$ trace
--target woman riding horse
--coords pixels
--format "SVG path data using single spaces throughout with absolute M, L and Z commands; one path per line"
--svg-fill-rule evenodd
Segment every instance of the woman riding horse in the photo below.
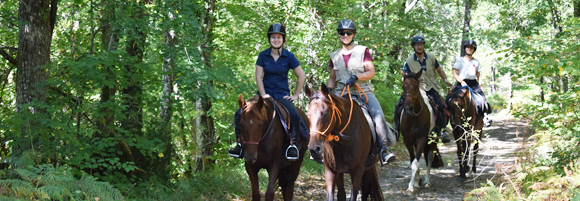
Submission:
M 299 152 L 295 144 L 298 143 L 300 126 L 300 117 L 293 103 L 292 102 L 298 99 L 303 87 L 305 75 L 299 63 L 294 54 L 283 48 L 286 37 L 286 31 L 284 26 L 278 23 L 274 23 L 269 28 L 267 34 L 271 47 L 261 52 L 260 53 L 256 62 L 255 75 L 256 84 L 260 95 L 266 100 L 271 97 L 283 105 L 288 111 L 290 115 L 290 130 L 292 142 L 286 150 L 286 156 L 288 160 L 296 160 L 299 156 Z M 243 157 L 242 150 L 239 140 L 241 129 L 239 125 L 241 109 L 238 109 L 235 114 L 235 128 L 236 140 L 235 147 L 229 151 L 229 155 L 233 157 L 239 158 Z M 293 96 L 289 95 L 290 91 L 288 81 L 288 71 L 292 69 L 297 78 L 297 85 Z
M 354 39 L 357 30 L 354 22 L 348 19 L 344 19 L 338 25 L 337 30 L 342 46 L 342 48 L 330 54 L 330 76 L 328 80 L 328 86 L 336 95 L 341 96 L 343 89 L 348 86 L 353 87 L 356 82 L 368 97 L 368 109 L 376 125 L 376 130 L 380 137 L 382 142 L 382 147 L 380 156 L 382 164 L 384 165 L 395 160 L 395 154 L 387 147 L 396 142 L 395 137 L 390 128 L 391 126 L 385 121 L 383 111 L 380 104 L 374 95 L 373 90 L 373 86 L 370 80 L 375 77 L 375 71 L 372 57 L 367 47 L 354 44 Z

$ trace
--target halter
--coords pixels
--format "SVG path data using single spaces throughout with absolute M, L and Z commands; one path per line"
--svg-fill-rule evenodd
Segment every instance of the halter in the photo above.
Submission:
M 424 100 L 420 100 L 421 104 L 419 105 L 421 105 L 421 109 L 420 110 L 418 113 L 415 113 L 413 109 L 413 113 L 411 113 L 415 116 L 419 116 L 417 115 L 421 114 L 422 110 L 423 110 Z M 421 92 L 420 94 L 420 90 L 419 93 L 418 93 L 414 96 L 411 97 L 414 99 L 420 96 Z
M 266 137 L 270 130 L 271 130 L 273 122 L 275 121 L 276 112 L 277 111 L 273 110 L 273 114 L 272 119 L 268 127 L 268 128 L 264 134 L 262 134 L 259 140 L 254 142 L 255 141 L 249 141 L 247 142 L 244 140 L 242 135 L 240 135 L 240 139 L 242 140 L 243 144 L 259 145 L 259 142 Z M 273 101 L 272 104 L 274 104 Z
M 469 100 L 469 104 L 466 102 L 465 101 L 466 107 L 465 111 L 468 111 L 470 109 L 471 105 L 471 97 Z M 468 86 L 464 86 L 459 89 L 460 90 L 466 88 L 470 89 L 469 90 L 470 95 L 471 95 L 472 89 Z M 456 122 L 455 121 L 453 118 L 452 120 L 455 124 L 456 126 L 454 127 L 458 127 L 458 126 L 462 127 L 461 125 Z M 464 111 L 463 113 L 462 111 L 462 115 L 465 120 L 466 118 Z
M 342 115 L 340 111 L 336 106 L 330 94 L 327 95 L 331 103 L 332 112 L 331 114 L 331 118 L 330 122 L 324 131 L 312 130 L 310 131 L 326 137 L 326 141 L 337 141 L 340 139 L 339 136 L 335 135 L 331 133 L 327 134 L 327 133 L 330 128 L 330 127 L 336 116 L 338 116 L 339 124 L 340 126 L 341 122 L 341 118 L 340 118 Z M 347 88 L 348 88 L 349 99 L 351 104 L 347 123 L 346 124 L 339 133 L 340 136 L 349 124 L 352 116 L 353 106 L 353 102 L 352 97 L 350 91 L 350 87 L 348 84 L 343 90 L 341 94 L 341 96 L 342 96 Z M 364 95 L 365 95 L 366 99 L 366 103 L 368 103 L 368 97 L 365 92 L 361 89 L 359 85 L 355 83 L 355 87 L 356 86 L 359 93 L 359 96 L 361 96 L 361 90 Z

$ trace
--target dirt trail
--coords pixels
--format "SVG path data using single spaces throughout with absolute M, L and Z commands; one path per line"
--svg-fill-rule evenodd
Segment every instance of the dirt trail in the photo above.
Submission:
M 410 178 L 409 158 L 408 153 L 401 139 L 395 146 L 391 147 L 395 152 L 398 158 L 394 164 L 378 168 L 379 179 L 385 200 L 407 201 L 416 200 L 462 200 L 466 193 L 486 183 L 488 179 L 497 180 L 503 176 L 503 169 L 508 168 L 516 162 L 518 150 L 529 147 L 533 142 L 527 138 L 533 134 L 528 122 L 513 119 L 513 117 L 500 113 L 493 117 L 494 122 L 492 126 L 483 129 L 483 139 L 477 159 L 478 163 L 476 178 L 470 177 L 466 183 L 458 183 L 458 173 L 459 169 L 455 143 L 451 142 L 439 147 L 446 165 L 442 168 L 432 169 L 430 179 L 431 183 L 430 187 L 420 187 L 414 194 L 410 195 L 406 192 Z M 315 176 L 309 176 L 299 175 L 295 189 L 294 200 L 327 200 L 323 175 Z M 345 174 L 347 194 L 347 199 L 350 198 L 350 177 Z M 421 163 L 421 178 L 426 172 L 423 157 Z M 275 200 L 283 200 L 278 190 Z
M 484 134 L 477 160 L 479 161 L 476 178 L 470 177 L 466 183 L 458 183 L 458 174 L 459 168 L 456 153 L 457 148 L 454 142 L 445 144 L 439 148 L 446 166 L 442 168 L 431 170 L 430 187 L 420 187 L 414 194 L 410 195 L 406 192 L 410 179 L 409 156 L 401 140 L 393 148 L 399 160 L 388 166 L 378 168 L 379 178 L 385 200 L 409 201 L 414 200 L 462 200 L 464 194 L 486 183 L 488 179 L 497 179 L 503 176 L 501 169 L 512 165 L 516 162 L 518 150 L 528 147 L 533 143 L 527 139 L 533 132 L 527 122 L 515 121 L 514 118 L 500 113 L 493 117 L 495 121 L 493 125 L 484 129 Z M 297 181 L 294 200 L 325 200 L 326 195 L 323 176 L 301 178 Z M 426 173 L 424 159 L 421 159 L 421 176 Z M 345 175 L 349 183 L 349 177 Z M 347 192 L 351 188 L 347 186 Z
M 412 195 L 408 195 L 406 192 L 410 178 L 410 174 L 411 170 L 408 166 L 408 154 L 402 143 L 398 143 L 396 152 L 399 159 L 393 166 L 379 168 L 380 183 L 386 200 L 462 200 L 465 193 L 477 188 L 486 183 L 488 179 L 497 178 L 502 176 L 503 172 L 501 168 L 508 167 L 516 162 L 518 150 L 528 147 L 531 143 L 527 138 L 534 132 L 529 126 L 527 122 L 517 121 L 510 117 L 501 114 L 493 117 L 495 121 L 493 125 L 483 130 L 484 136 L 477 159 L 479 162 L 477 169 L 478 173 L 464 183 L 458 183 L 458 176 L 459 168 L 456 153 L 457 148 L 454 142 L 448 143 L 439 148 L 442 154 L 446 166 L 438 169 L 432 169 L 430 179 L 431 183 L 430 187 L 423 187 L 418 190 Z M 421 175 L 425 173 L 425 166 L 424 161 L 422 158 Z

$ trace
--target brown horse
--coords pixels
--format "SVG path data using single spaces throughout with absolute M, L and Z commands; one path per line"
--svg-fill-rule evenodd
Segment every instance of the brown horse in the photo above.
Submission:
M 472 173 L 476 173 L 476 158 L 480 141 L 480 138 L 483 126 L 483 114 L 479 115 L 476 114 L 476 108 L 471 96 L 471 90 L 467 87 L 463 87 L 453 93 L 447 94 L 450 98 L 448 105 L 448 108 L 451 114 L 451 124 L 453 128 L 453 133 L 457 146 L 457 154 L 459 161 L 460 169 L 459 182 L 465 182 L 467 177 L 466 175 L 469 171 L 469 167 L 468 163 L 471 158 L 473 159 Z
M 265 196 L 266 200 L 274 200 L 274 188 L 277 180 L 285 200 L 289 201 L 293 199 L 294 184 L 299 172 L 307 146 L 308 142 L 301 142 L 296 144 L 299 150 L 299 159 L 292 162 L 288 161 L 284 155 L 285 149 L 289 144 L 289 138 L 283 127 L 278 114 L 275 110 L 271 101 L 264 101 L 262 97 L 257 95 L 245 102 L 241 94 L 238 99 L 239 106 L 242 110 L 240 125 L 242 126 L 240 139 L 242 143 L 242 149 L 244 154 L 246 171 L 250 179 L 252 187 L 252 200 L 256 201 L 260 199 L 259 184 L 258 173 L 260 169 L 266 169 L 269 176 L 268 186 Z M 307 128 L 309 123 L 305 114 L 301 109 L 297 108 L 299 114 L 305 121 Z
M 430 168 L 436 168 L 443 167 L 444 165 L 435 140 L 430 134 L 434 127 L 435 122 L 429 108 L 425 101 L 425 97 L 421 93 L 418 79 L 422 75 L 422 70 L 415 74 L 409 74 L 405 76 L 403 82 L 404 107 L 401 117 L 401 124 L 400 128 L 404 143 L 410 155 L 411 171 L 411 179 L 407 191 L 413 193 L 415 188 L 419 188 L 420 171 L 418 163 L 423 153 L 427 166 L 427 172 L 424 177 L 423 185 L 430 186 L 429 178 L 430 174 Z
M 352 182 L 351 187 L 351 201 L 356 200 L 360 189 L 362 189 L 362 199 L 365 201 L 370 194 L 372 200 L 383 200 L 375 165 L 378 160 L 377 156 L 367 159 L 374 147 L 372 139 L 370 127 L 366 119 L 360 106 L 357 104 L 328 92 L 326 85 L 322 84 L 320 91 L 313 92 L 307 85 L 305 89 L 306 95 L 310 98 L 310 102 L 307 114 L 310 120 L 310 137 L 309 150 L 313 159 L 324 164 L 325 168 L 325 175 L 327 198 L 329 201 L 334 200 L 334 187 L 338 187 L 338 192 L 337 196 L 338 200 L 345 200 L 346 196 L 344 188 L 344 181 L 343 174 L 346 173 L 350 174 Z

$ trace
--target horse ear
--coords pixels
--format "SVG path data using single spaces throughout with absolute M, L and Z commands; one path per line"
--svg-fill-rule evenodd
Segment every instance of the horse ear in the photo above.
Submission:
M 323 96 L 327 96 L 329 92 L 329 90 L 327 86 L 323 83 L 322 82 L 321 88 L 321 92 L 325 95 Z
M 313 94 L 312 95 L 312 91 L 308 85 L 305 85 L 305 93 L 308 98 L 311 98 Z
M 259 110 L 260 109 L 263 107 L 264 103 L 264 99 L 262 98 L 263 97 L 258 95 L 258 101 L 256 106 Z
M 240 94 L 238 98 L 239 109 L 240 108 L 244 108 L 245 104 L 246 104 L 244 100 L 242 95 Z
M 414 76 L 417 80 L 421 77 L 423 71 L 421 70 L 419 70 Z

